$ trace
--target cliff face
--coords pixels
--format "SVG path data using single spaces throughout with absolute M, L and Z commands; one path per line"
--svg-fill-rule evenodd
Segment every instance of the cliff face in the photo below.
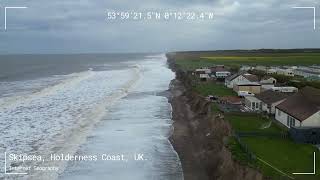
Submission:
M 232 159 L 232 155 L 225 146 L 227 137 L 231 135 L 231 127 L 229 123 L 222 118 L 219 114 L 215 114 L 211 112 L 210 103 L 208 102 L 202 97 L 198 95 L 191 90 L 191 83 L 186 73 L 177 68 L 173 60 L 168 59 L 168 64 L 171 69 L 176 72 L 176 79 L 172 81 L 170 86 L 171 96 L 170 101 L 173 110 L 174 132 L 170 139 L 175 149 L 179 155 L 182 164 L 185 180 L 205 180 L 209 179 L 216 180 L 258 180 L 262 179 L 262 175 L 258 172 L 250 168 L 246 167 L 240 165 Z

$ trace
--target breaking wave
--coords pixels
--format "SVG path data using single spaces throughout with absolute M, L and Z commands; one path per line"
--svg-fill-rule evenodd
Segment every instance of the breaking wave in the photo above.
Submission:
M 15 96 L 2 97 L 0 100 L 0 127 L 4 127 L 0 130 L 0 138 L 4 140 L 0 144 L 0 148 L 1 152 L 21 153 L 41 155 L 44 157 L 54 153 L 74 154 L 79 146 L 85 141 L 87 136 L 96 123 L 105 115 L 107 109 L 123 97 L 127 95 L 128 91 L 134 86 L 141 76 L 141 68 L 138 66 L 134 66 L 127 70 L 105 71 L 94 71 L 90 70 L 85 72 L 75 73 L 65 76 L 56 83 L 51 86 L 32 93 Z M 55 179 L 64 169 L 66 165 L 64 162 L 48 161 L 47 165 L 59 167 L 59 171 L 55 173 L 47 173 L 36 172 L 32 173 L 28 176 L 21 176 L 21 178 L 28 179 Z M 4 164 L 4 157 L 1 155 L 0 164 Z

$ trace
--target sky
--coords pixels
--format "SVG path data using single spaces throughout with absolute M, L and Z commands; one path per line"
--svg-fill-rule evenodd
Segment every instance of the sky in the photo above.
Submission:
M 257 1 L 249 0 L 104 0 L 22 0 L 0 0 L 0 54 L 25 53 L 92 53 L 147 52 L 161 52 L 191 50 L 245 49 L 276 48 L 320 48 L 320 4 L 315 0 L 261 0 Z M 168 21 L 162 20 L 107 20 L 107 12 L 122 12 L 126 11 L 135 12 L 147 12 L 151 11 L 162 12 L 214 12 L 214 18 L 210 20 L 176 20 L 172 19 Z M 297 6 L 304 7 L 315 7 L 316 13 L 316 30 L 313 29 L 313 9 L 292 9 Z M 25 9 L 7 9 L 7 30 L 4 29 L 5 7 L 29 7 Z

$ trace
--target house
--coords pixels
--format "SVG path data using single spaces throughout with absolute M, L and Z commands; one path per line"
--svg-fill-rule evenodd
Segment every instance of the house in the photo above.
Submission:
M 318 78 L 320 77 L 320 72 L 313 71 L 311 68 L 297 68 L 299 69 L 295 69 L 294 72 L 295 75 L 301 76 L 305 78 L 315 77 Z
M 250 74 L 245 72 L 239 72 L 237 73 L 232 75 L 225 78 L 225 86 L 227 86 L 229 88 L 233 88 L 234 86 L 234 84 L 241 82 L 245 82 L 249 83 L 250 82 L 258 82 L 258 77 L 255 75 Z
M 274 78 L 270 76 L 264 76 L 260 81 L 260 83 L 265 84 L 276 84 L 277 82 L 278 81 Z
M 276 74 L 280 75 L 289 76 L 294 76 L 294 73 L 292 69 L 286 69 L 278 68 L 276 72 Z
M 252 70 L 255 68 L 250 66 L 244 65 L 242 65 L 240 69 L 240 71 L 247 71 Z
M 277 73 L 277 69 L 275 68 L 269 68 L 267 71 L 268 76 L 269 75 L 276 74 Z
M 263 77 L 260 81 L 260 82 L 262 90 L 263 91 L 271 89 L 277 82 L 278 81 L 274 78 L 270 76 L 267 76 Z
M 252 82 L 259 82 L 259 80 L 258 76 L 252 74 L 246 73 L 247 74 L 243 74 L 243 77 L 249 81 Z
M 275 119 L 277 120 L 289 128 L 292 127 L 320 127 L 320 89 L 309 87 L 305 87 L 297 93 L 289 97 L 283 102 L 276 106 Z
M 197 69 L 196 68 L 195 73 L 199 75 L 202 74 L 210 74 L 211 73 L 211 69 L 205 67 L 203 68 Z
M 271 90 L 284 93 L 291 93 L 298 92 L 298 88 L 290 86 L 288 87 L 272 87 Z
M 278 104 L 282 103 L 285 99 L 291 95 L 292 94 L 287 93 L 283 93 L 270 90 L 266 90 L 268 91 L 260 92 L 262 93 L 256 95 L 256 98 L 260 100 L 262 102 L 261 109 L 263 111 L 269 114 L 275 114 L 275 108 Z
M 249 108 L 250 110 L 255 111 L 260 111 L 262 107 L 260 106 L 262 106 L 262 102 L 258 99 L 256 97 L 250 96 L 246 96 L 245 99 L 245 106 Z
M 227 103 L 233 105 L 241 105 L 242 103 L 242 98 L 235 96 L 223 96 L 225 97 L 220 97 L 219 100 L 221 103 Z
M 259 65 L 254 68 L 259 71 L 264 71 L 265 73 L 268 69 L 268 67 Z
M 233 87 L 233 90 L 236 92 L 242 91 L 246 91 L 254 94 L 259 94 L 261 91 L 261 84 L 254 82 L 240 82 L 236 83 Z
M 210 80 L 210 78 L 209 74 L 200 74 L 199 76 L 201 81 L 207 81 L 209 78 Z
M 232 74 L 231 73 L 231 72 L 222 65 L 218 65 L 211 68 L 212 77 L 214 77 L 218 79 L 224 79 Z

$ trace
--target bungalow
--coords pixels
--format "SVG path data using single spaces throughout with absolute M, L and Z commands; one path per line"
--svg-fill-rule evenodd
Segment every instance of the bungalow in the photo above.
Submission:
M 245 106 L 249 108 L 250 110 L 255 111 L 260 111 L 262 107 L 260 106 L 262 106 L 262 102 L 258 99 L 256 97 L 250 96 L 246 96 L 245 99 Z
M 271 68 L 267 70 L 267 74 L 269 75 L 276 74 L 277 73 L 277 69 L 275 68 Z
M 274 78 L 270 76 L 264 76 L 260 81 L 260 83 L 267 84 L 276 84 L 277 82 L 278 81 Z
M 283 93 L 272 91 L 273 90 L 268 90 L 256 95 L 256 98 L 260 100 L 262 102 L 261 106 L 261 110 L 268 113 L 269 114 L 275 114 L 275 107 L 279 104 L 283 102 L 286 98 L 290 96 L 291 95 L 287 93 Z
M 261 91 L 261 84 L 254 82 L 240 82 L 236 83 L 233 87 L 233 89 L 235 92 L 244 91 L 249 92 L 255 94 L 259 94 Z
M 244 65 L 242 65 L 240 69 L 240 71 L 247 71 L 252 70 L 255 68 L 250 66 Z
M 309 87 L 305 87 L 297 93 L 290 97 L 289 97 L 284 101 L 276 106 L 275 119 L 277 120 L 289 128 L 292 127 L 320 127 L 320 90 L 315 88 Z
M 199 76 L 201 81 L 207 81 L 209 78 L 210 80 L 210 78 L 209 74 L 200 74 Z
M 230 76 L 231 72 L 226 69 L 223 65 L 218 65 L 216 66 L 211 68 L 212 76 L 213 77 L 217 78 L 218 79 L 224 79 L 229 76 Z
M 288 87 L 273 87 L 270 89 L 277 92 L 288 93 L 298 92 L 298 88 L 290 86 Z
M 263 77 L 260 81 L 260 82 L 262 90 L 263 91 L 271 89 L 277 82 L 278 81 L 274 78 L 269 76 L 267 76 Z
M 210 74 L 211 73 L 211 69 L 207 68 L 203 67 L 205 68 L 196 69 L 195 72 L 195 73 L 199 75 L 202 74 Z
M 268 69 L 268 67 L 259 65 L 254 68 L 259 71 L 264 71 L 265 73 Z
M 284 69 L 280 68 L 276 70 L 278 71 L 275 73 L 279 75 L 290 76 L 294 76 L 294 73 L 292 69 Z
M 305 68 L 298 68 L 300 69 L 295 69 L 294 72 L 295 75 L 301 76 L 305 78 L 314 77 L 320 77 L 320 73 L 319 72 L 315 72 L 311 70 L 313 69 Z
M 225 78 L 225 86 L 227 86 L 229 88 L 233 88 L 236 83 L 243 82 L 248 82 L 246 83 L 253 82 L 258 82 L 258 77 L 255 75 L 250 74 L 245 72 L 240 72 L 235 74 L 234 74 Z

